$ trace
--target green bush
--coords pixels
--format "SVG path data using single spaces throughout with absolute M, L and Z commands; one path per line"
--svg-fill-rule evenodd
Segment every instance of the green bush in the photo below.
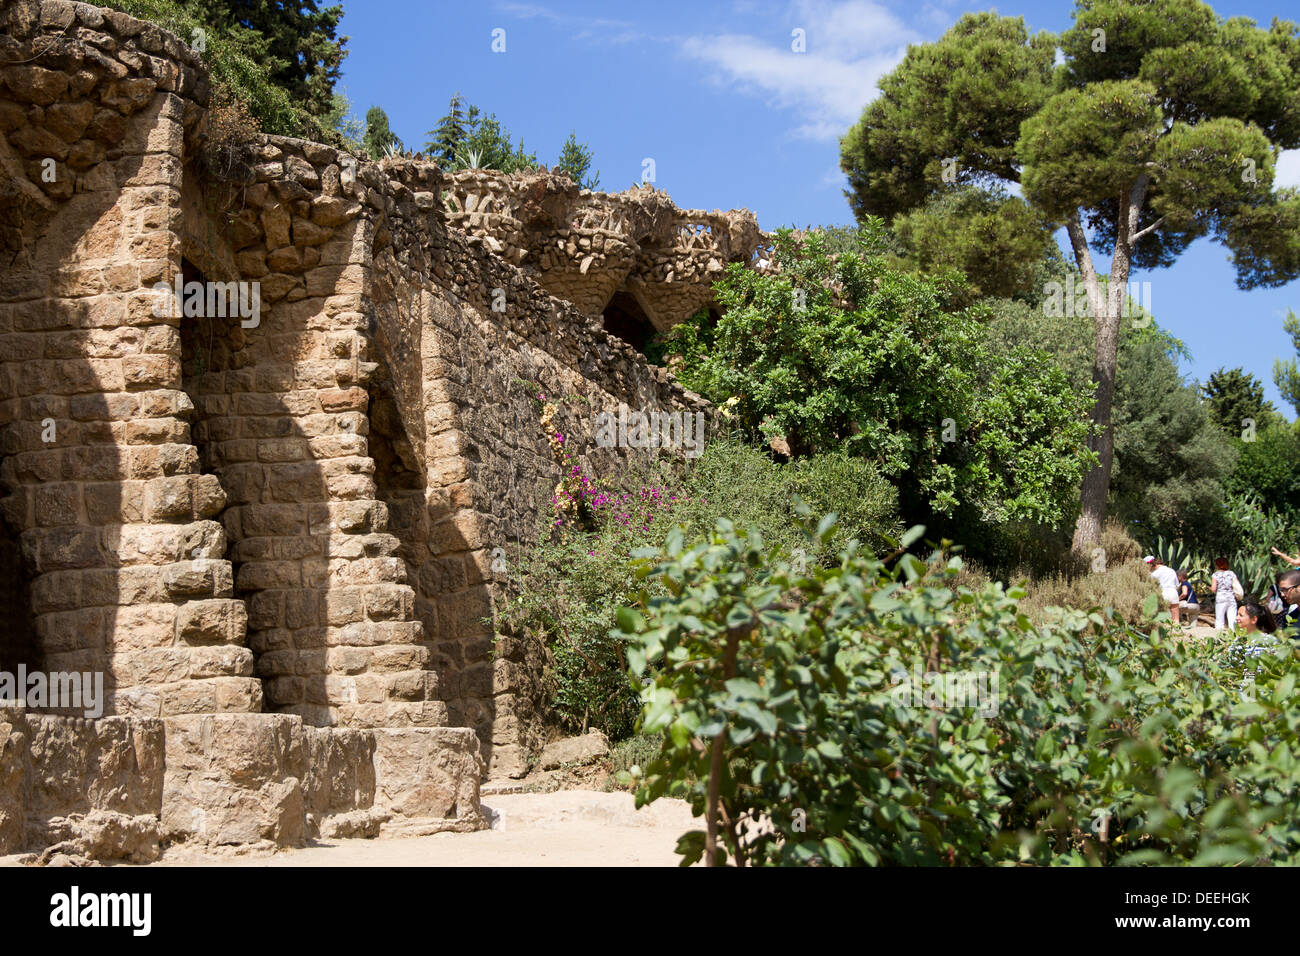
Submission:
M 548 522 L 537 545 L 517 553 L 508 561 L 507 598 L 499 613 L 498 626 L 508 633 L 532 636 L 549 646 L 552 661 L 548 681 L 553 715 L 566 730 L 578 733 L 595 726 L 616 741 L 631 735 L 640 711 L 639 696 L 627 683 L 623 642 L 610 634 L 617 608 L 632 600 L 640 588 L 634 551 L 662 539 L 672 525 L 682 525 L 691 536 L 704 532 L 724 515 L 794 549 L 807 543 L 797 525 L 792 499 L 796 494 L 820 510 L 843 508 L 843 527 L 832 542 L 803 550 L 799 560 L 813 564 L 833 558 L 835 545 L 856 538 L 872 549 L 883 547 L 889 534 L 898 532 L 895 492 L 870 463 L 839 455 L 817 456 L 796 464 L 779 464 L 761 451 L 731 439 L 708 444 L 700 458 L 683 466 L 659 465 L 625 476 L 620 490 L 603 490 L 580 472 L 568 481 L 583 499 L 590 526 Z
M 326 128 L 295 101 L 288 91 L 275 83 L 264 50 L 259 49 L 256 34 L 228 32 L 205 22 L 185 0 L 108 0 L 106 5 L 140 19 L 152 22 L 193 46 L 197 31 L 203 31 L 204 51 L 199 54 L 209 68 L 214 108 L 234 109 L 237 102 L 256 123 L 247 129 L 247 137 L 259 131 L 270 134 L 330 139 L 335 131 Z
M 712 535 L 688 545 L 676 529 L 643 570 L 648 587 L 637 606 L 619 611 L 619 631 L 637 679 L 645 680 L 643 732 L 660 734 L 659 752 L 633 776 L 639 806 L 665 795 L 687 799 L 705 824 L 678 841 L 683 863 L 826 864 L 1238 864 L 1294 862 L 1300 843 L 1300 775 L 1292 755 L 1300 744 L 1300 699 L 1293 693 L 1300 664 L 1289 641 L 1231 651 L 1216 643 L 1174 641 L 1158 619 L 1140 629 L 1100 610 L 1066 610 L 1037 626 L 1017 606 L 1021 593 L 992 583 L 977 591 L 950 587 L 962 564 L 958 558 L 901 556 L 891 567 L 849 548 L 836 566 L 796 573 L 787 555 L 721 521 Z M 826 519 L 811 535 L 825 543 L 834 532 Z M 1154 593 L 1145 601 L 1148 618 L 1157 610 Z
M 875 219 L 860 230 L 858 250 L 831 256 L 823 234 L 779 231 L 774 242 L 775 271 L 767 275 L 733 264 L 715 286 L 721 318 L 715 323 L 698 316 L 674 328 L 665 346 L 680 355 L 680 365 L 669 355 L 668 365 L 684 384 L 718 403 L 733 401 L 739 425 L 768 439 L 781 438 L 794 457 L 837 450 L 872 461 L 899 487 L 902 507 L 908 518 L 940 518 L 954 526 L 1024 522 L 1059 527 L 1077 505 L 1079 481 L 1095 458 L 1087 446 L 1091 390 L 1076 389 L 1044 353 L 990 346 L 984 310 L 958 307 L 967 291 L 959 279 L 914 276 L 895 269 L 885 251 L 890 237 Z

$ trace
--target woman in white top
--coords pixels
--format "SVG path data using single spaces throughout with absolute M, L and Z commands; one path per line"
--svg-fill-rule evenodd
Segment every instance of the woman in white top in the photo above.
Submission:
M 1235 573 L 1229 569 L 1229 564 L 1226 558 L 1220 557 L 1215 560 L 1216 570 L 1211 579 L 1215 594 L 1215 609 L 1216 631 L 1235 627 L 1237 622 L 1237 592 L 1242 587 Z
M 1180 623 L 1180 599 L 1178 593 L 1178 578 L 1175 570 L 1164 564 L 1156 556 L 1148 555 L 1144 560 L 1147 565 L 1151 567 L 1150 576 L 1155 579 L 1160 588 L 1162 598 L 1170 609 L 1172 623 L 1177 627 Z

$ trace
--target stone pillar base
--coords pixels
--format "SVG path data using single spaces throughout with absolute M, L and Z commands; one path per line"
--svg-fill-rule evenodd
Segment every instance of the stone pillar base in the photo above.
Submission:
M 218 846 L 269 843 L 279 846 L 298 846 L 315 837 L 376 836 L 385 814 L 375 809 L 375 740 L 371 732 L 304 726 L 300 717 L 286 714 L 215 714 L 166 717 L 166 764 L 161 821 L 167 838 Z
M 486 828 L 479 801 L 479 783 L 484 769 L 477 736 L 471 728 L 429 727 L 374 729 L 375 806 L 391 816 L 381 829 L 381 835 L 419 835 L 444 831 L 467 832 Z

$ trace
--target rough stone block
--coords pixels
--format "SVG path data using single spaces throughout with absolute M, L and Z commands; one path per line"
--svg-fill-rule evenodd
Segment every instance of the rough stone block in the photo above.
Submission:
M 477 737 L 470 728 L 414 727 L 399 729 L 378 728 L 374 730 L 376 806 L 393 814 L 393 821 L 384 830 L 431 832 L 443 830 L 467 831 L 481 829 L 485 826 L 479 802 L 479 783 L 484 768 Z

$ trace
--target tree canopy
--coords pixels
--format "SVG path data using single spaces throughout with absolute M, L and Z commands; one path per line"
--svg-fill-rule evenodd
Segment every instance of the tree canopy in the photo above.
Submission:
M 906 521 L 926 519 L 932 528 L 955 523 L 1027 521 L 1053 525 L 1072 514 L 1078 483 L 1091 458 L 1086 449 L 1088 400 L 1041 351 L 991 348 L 983 326 L 984 312 L 957 306 L 968 294 L 962 282 L 899 272 L 885 255 L 883 225 L 875 219 L 864 228 L 860 251 L 829 256 L 818 232 L 798 239 L 787 230 L 779 232 L 774 253 L 779 272 L 768 276 L 734 265 L 715 287 L 722 314 L 715 327 L 704 313 L 674 330 L 670 346 L 686 359 L 676 370 L 683 383 L 719 403 L 730 402 L 743 425 L 770 438 L 783 438 L 794 455 L 840 448 L 872 460 L 898 484 Z
M 1300 193 L 1273 189 L 1275 151 L 1300 147 L 1300 27 L 1277 20 L 1265 31 L 1246 18 L 1221 19 L 1200 0 L 1077 0 L 1073 26 L 1060 35 L 1029 35 L 1022 19 L 969 13 L 935 43 L 912 46 L 841 143 L 841 164 L 850 179 L 850 201 L 857 215 L 905 216 L 956 185 L 1020 184 L 1025 199 L 1045 220 L 1064 226 L 1097 323 L 1094 368 L 1097 466 L 1084 481 L 1074 549 L 1084 551 L 1098 540 L 1108 492 L 1115 440 L 1112 418 L 1121 306 L 1132 266 L 1167 266 L 1197 237 L 1210 236 L 1230 248 L 1241 287 L 1283 283 L 1300 275 Z M 1112 256 L 1108 277 L 1094 263 L 1094 251 Z M 1053 66 L 1059 45 L 1063 62 Z
M 1263 384 L 1253 375 L 1240 368 L 1221 368 L 1211 374 L 1205 384 L 1201 386 L 1201 392 L 1209 406 L 1213 420 L 1230 436 L 1239 437 L 1243 430 L 1250 427 L 1249 422 L 1260 428 L 1277 416 L 1277 412 L 1272 403 L 1265 400 Z

